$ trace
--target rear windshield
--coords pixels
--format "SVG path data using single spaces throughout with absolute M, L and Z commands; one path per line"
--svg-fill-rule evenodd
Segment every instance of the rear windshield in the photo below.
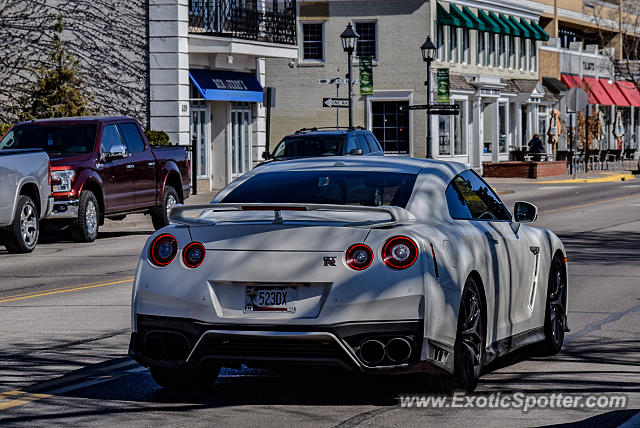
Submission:
M 97 124 L 41 125 L 28 124 L 15 127 L 5 135 L 5 136 L 0 142 L 0 150 L 9 149 L 31 149 L 35 148 L 42 149 L 51 154 L 58 153 L 88 153 L 94 151 L 96 136 Z
M 344 135 L 300 135 L 302 136 L 289 137 L 282 140 L 276 148 L 273 154 L 273 158 L 287 158 L 298 157 L 340 155 L 343 153 L 342 148 L 344 140 Z
M 226 203 L 297 203 L 375 206 L 389 205 L 405 208 L 411 195 L 416 178 L 416 174 L 378 172 L 332 171 L 300 171 L 296 172 L 282 172 L 264 173 L 254 176 L 231 191 L 221 202 Z

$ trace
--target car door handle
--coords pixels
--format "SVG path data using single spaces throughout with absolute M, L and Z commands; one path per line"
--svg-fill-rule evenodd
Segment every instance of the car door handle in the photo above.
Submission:
M 150 162 L 148 162 L 147 165 L 148 167 L 152 167 L 155 166 L 156 162 L 154 161 Z
M 135 167 L 135 165 L 133 164 L 127 164 L 126 167 L 128 170 L 136 168 Z

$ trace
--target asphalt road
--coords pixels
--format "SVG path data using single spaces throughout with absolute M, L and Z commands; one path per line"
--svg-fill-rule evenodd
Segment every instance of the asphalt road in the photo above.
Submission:
M 553 229 L 563 240 L 568 249 L 570 284 L 570 328 L 562 354 L 555 357 L 532 357 L 522 353 L 502 360 L 483 376 L 477 392 L 486 393 L 625 393 L 631 401 L 626 409 L 597 410 L 577 409 L 539 409 L 526 412 L 515 409 L 402 409 L 398 404 L 398 394 L 413 391 L 404 381 L 363 378 L 354 375 L 318 373 L 277 373 L 253 370 L 225 370 L 210 394 L 174 394 L 156 386 L 146 370 L 126 356 L 129 336 L 131 279 L 144 241 L 153 228 L 145 218 L 106 225 L 96 244 L 75 244 L 58 235 L 44 239 L 33 254 L 21 257 L 0 252 L 0 426 L 100 425 L 118 426 L 277 426 L 529 426 L 542 426 L 574 423 L 604 427 L 620 425 L 640 410 L 640 291 L 640 180 L 621 183 L 578 184 L 494 184 L 507 202 L 530 200 L 542 209 L 537 225 Z

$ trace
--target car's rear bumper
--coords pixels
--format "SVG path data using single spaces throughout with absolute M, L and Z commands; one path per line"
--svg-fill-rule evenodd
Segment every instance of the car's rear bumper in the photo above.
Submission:
M 325 326 L 293 325 L 216 325 L 188 319 L 137 315 L 138 330 L 132 334 L 129 353 L 135 360 L 146 366 L 189 367 L 200 367 L 208 365 L 233 366 L 244 364 L 254 367 L 285 365 L 334 366 L 367 372 L 384 373 L 399 373 L 426 372 L 441 374 L 450 371 L 436 359 L 421 358 L 423 347 L 422 338 L 424 329 L 422 320 L 383 322 L 349 323 Z M 410 355 L 400 361 L 393 361 L 386 353 L 383 359 L 375 363 L 366 363 L 363 358 L 361 345 L 368 340 L 374 340 L 385 345 L 395 338 L 406 340 L 410 345 Z

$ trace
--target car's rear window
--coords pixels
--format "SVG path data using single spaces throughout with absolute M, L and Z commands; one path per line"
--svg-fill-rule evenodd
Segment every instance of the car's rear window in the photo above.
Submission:
M 284 158 L 314 156 L 340 155 L 344 152 L 342 148 L 344 140 L 344 135 L 299 135 L 301 136 L 288 137 L 282 140 L 276 148 L 273 154 L 273 158 Z
M 7 149 L 30 149 L 37 148 L 42 149 L 49 153 L 89 153 L 94 151 L 96 138 L 97 124 L 92 124 L 45 125 L 30 124 L 17 126 L 7 133 L 4 138 L 0 141 L 0 150 Z
M 416 174 L 363 171 L 297 171 L 262 173 L 254 176 L 231 191 L 221 202 L 226 203 L 297 203 L 375 206 L 389 205 L 405 208 L 411 196 L 416 179 Z

